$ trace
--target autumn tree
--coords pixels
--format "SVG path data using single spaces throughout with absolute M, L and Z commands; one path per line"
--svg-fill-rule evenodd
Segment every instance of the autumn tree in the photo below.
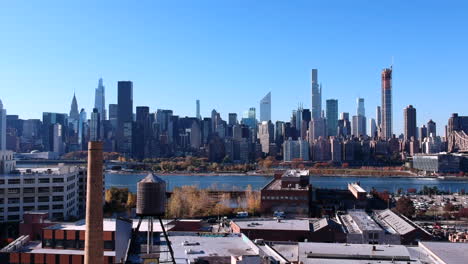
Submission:
M 413 202 L 410 198 L 405 196 L 406 197 L 403 197 L 399 198 L 396 204 L 396 211 L 403 215 L 407 217 L 411 217 L 413 216 L 415 212 L 415 208 Z
M 260 210 L 260 202 L 261 204 L 260 197 L 260 192 L 252 190 L 252 186 L 249 184 L 246 189 L 245 193 L 247 208 L 248 211 L 252 214 L 258 213 Z

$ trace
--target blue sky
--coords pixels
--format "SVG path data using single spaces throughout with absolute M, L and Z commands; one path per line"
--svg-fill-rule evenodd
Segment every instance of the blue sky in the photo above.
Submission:
M 339 112 L 356 112 L 356 97 L 365 97 L 367 117 L 375 117 L 375 108 L 380 102 L 380 70 L 390 65 L 394 56 L 394 125 L 396 134 L 402 131 L 403 107 L 412 103 L 418 110 L 418 126 L 432 118 L 437 122 L 440 134 L 452 111 L 467 115 L 468 5 L 462 1 L 244 1 L 30 1 L 3 1 L 0 5 L 0 96 L 9 114 L 18 114 L 23 118 L 40 118 L 43 111 L 67 113 L 75 90 L 80 108 L 84 107 L 89 114 L 94 103 L 94 91 L 99 77 L 103 77 L 106 88 L 106 103 L 116 103 L 117 80 L 132 80 L 134 84 L 134 106 L 147 105 L 154 111 L 158 108 L 172 109 L 180 116 L 195 115 L 195 99 L 201 99 L 202 115 L 207 116 L 214 107 L 227 119 L 227 112 L 240 113 L 252 106 L 257 107 L 259 101 L 267 92 L 272 91 L 273 108 L 272 115 L 274 120 L 289 120 L 292 111 L 300 102 L 308 109 L 311 103 L 310 72 L 312 68 L 319 68 L 319 79 L 323 84 L 323 99 L 334 98 L 339 99 Z

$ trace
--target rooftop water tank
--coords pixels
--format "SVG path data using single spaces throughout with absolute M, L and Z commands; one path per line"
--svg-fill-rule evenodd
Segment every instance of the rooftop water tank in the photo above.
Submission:
M 140 216 L 161 216 L 165 215 L 166 203 L 166 183 L 160 178 L 151 173 L 149 173 L 146 177 L 137 183 L 137 195 L 136 214 Z

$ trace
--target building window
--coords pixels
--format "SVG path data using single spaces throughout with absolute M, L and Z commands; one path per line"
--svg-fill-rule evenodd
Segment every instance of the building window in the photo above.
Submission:
M 41 196 L 43 197 L 38 197 L 38 202 L 49 202 L 49 196 Z
M 0 179 L 0 185 L 5 184 L 5 180 L 4 179 Z
M 44 239 L 44 240 L 45 247 L 52 248 L 50 247 L 54 247 L 54 240 L 52 239 Z
M 59 201 L 63 201 L 64 199 L 64 197 L 62 196 L 53 196 L 53 200 L 54 202 Z
M 38 190 L 39 193 L 46 193 L 50 191 L 50 188 L 48 187 L 39 187 Z
M 76 248 L 75 241 L 76 240 L 65 240 L 64 243 L 65 248 L 70 249 L 74 249 Z
M 53 178 L 53 183 L 63 183 L 64 181 L 64 179 L 62 178 Z
M 104 241 L 104 249 L 107 250 L 114 250 L 114 241 Z
M 8 184 L 20 184 L 20 179 L 8 179 Z
M 63 192 L 64 191 L 64 187 L 62 186 L 56 186 L 54 187 L 53 188 L 53 192 Z
M 8 194 L 19 194 L 20 192 L 20 188 L 9 188 L 8 190 Z
M 8 207 L 8 212 L 19 212 L 20 211 L 20 207 Z
M 55 248 L 63 248 L 64 246 L 64 240 L 58 239 L 56 239 L 55 242 Z
M 49 205 L 39 205 L 38 208 L 38 210 L 49 210 Z
M 20 219 L 19 216 L 20 215 L 9 215 L 8 218 L 9 221 L 15 221 Z
M 53 204 L 53 209 L 63 209 L 63 204 L 55 204 L 54 206 Z
M 34 193 L 35 192 L 35 188 L 33 187 L 28 187 L 23 189 L 23 193 Z
M 50 178 L 39 178 L 39 183 L 50 183 Z
M 35 209 L 35 207 L 33 206 L 24 206 L 23 209 L 24 212 L 30 211 L 34 211 Z
M 23 197 L 23 202 L 26 203 L 34 203 L 35 201 L 35 197 Z
M 8 198 L 8 204 L 16 204 L 20 203 L 20 198 Z
M 23 180 L 24 184 L 35 184 L 35 179 L 33 178 L 31 179 L 25 179 Z

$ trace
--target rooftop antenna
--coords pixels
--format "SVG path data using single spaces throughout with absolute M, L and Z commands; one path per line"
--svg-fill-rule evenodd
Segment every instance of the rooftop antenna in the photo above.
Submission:
M 392 56 L 391 61 L 391 69 L 393 69 L 394 60 L 394 56 Z

